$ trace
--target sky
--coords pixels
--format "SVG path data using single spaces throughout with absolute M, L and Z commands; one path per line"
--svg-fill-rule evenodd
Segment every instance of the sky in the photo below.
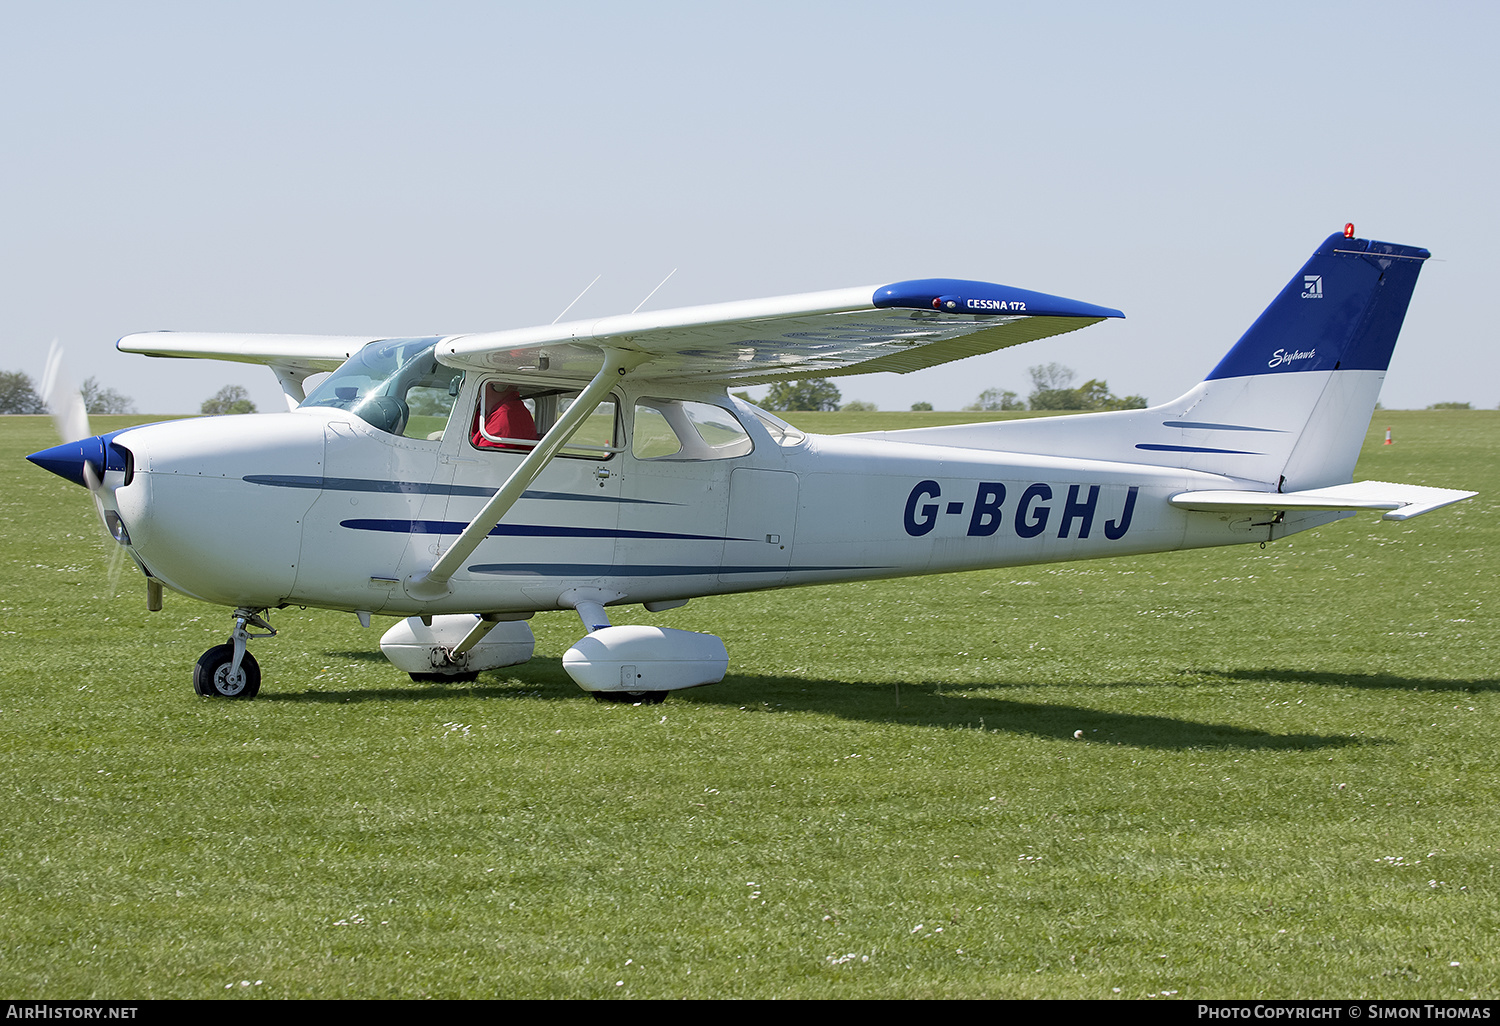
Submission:
M 960 409 L 990 387 L 1029 392 L 1028 366 L 1055 361 L 1155 403 L 1175 398 L 1203 377 L 1326 236 L 1352 220 L 1361 236 L 1431 249 L 1381 396 L 1389 409 L 1460 400 L 1493 409 L 1500 401 L 1500 357 L 1483 310 L 1500 272 L 1500 251 L 1479 233 L 1495 226 L 1500 109 L 1500 5 L 1481 3 L 812 3 L 278 3 L 0 3 L 0 368 L 41 376 L 49 341 L 62 341 L 74 374 L 131 396 L 141 413 L 189 413 L 225 384 L 244 385 L 263 411 L 286 408 L 267 368 L 119 354 L 115 339 L 145 329 L 419 336 L 548 324 L 598 275 L 568 319 L 630 311 L 675 268 L 645 310 L 938 276 L 988 280 L 1123 309 L 1126 320 L 917 373 L 840 378 L 842 395 L 889 409 Z

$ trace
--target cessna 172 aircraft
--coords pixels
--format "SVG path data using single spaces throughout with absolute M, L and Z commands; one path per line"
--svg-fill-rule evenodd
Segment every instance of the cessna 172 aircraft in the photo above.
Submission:
M 1402 521 L 1476 493 L 1351 479 L 1354 467 L 1426 250 L 1354 238 L 1352 225 L 1327 240 L 1201 383 L 1176 400 L 1148 409 L 832 437 L 810 435 L 727 393 L 727 388 L 801 377 L 915 370 L 1085 327 L 1120 311 L 990 283 L 940 278 L 468 335 L 414 338 L 152 333 L 121 338 L 122 352 L 264 363 L 281 381 L 291 412 L 172 421 L 71 441 L 28 458 L 91 491 L 108 530 L 146 576 L 149 609 L 161 609 L 163 588 L 234 608 L 232 637 L 203 654 L 193 674 L 198 695 L 249 699 L 261 683 L 248 640 L 272 635 L 267 610 L 296 605 L 406 617 L 381 638 L 386 657 L 417 679 L 458 679 L 530 659 L 535 611 L 575 609 L 587 633 L 562 660 L 575 682 L 602 699 L 653 703 L 672 690 L 721 681 L 729 658 L 715 635 L 646 626 L 611 626 L 605 607 L 640 604 L 655 612 L 715 594 L 1274 540 L 1366 510 Z M 333 372 L 305 396 L 306 377 Z

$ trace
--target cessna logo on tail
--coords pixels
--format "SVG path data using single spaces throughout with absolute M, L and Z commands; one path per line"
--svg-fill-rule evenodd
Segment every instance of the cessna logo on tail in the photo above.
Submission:
M 1304 275 L 1304 290 L 1301 294 L 1302 299 L 1320 299 L 1324 298 L 1321 275 Z

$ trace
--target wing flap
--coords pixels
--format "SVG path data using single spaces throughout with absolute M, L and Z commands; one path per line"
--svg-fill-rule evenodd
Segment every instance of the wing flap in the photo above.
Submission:
M 1207 490 L 1184 492 L 1170 497 L 1171 505 L 1191 511 L 1215 512 L 1364 511 L 1384 511 L 1384 520 L 1403 521 L 1474 496 L 1477 492 L 1388 482 L 1365 481 L 1336 486 L 1286 493 L 1233 490 Z

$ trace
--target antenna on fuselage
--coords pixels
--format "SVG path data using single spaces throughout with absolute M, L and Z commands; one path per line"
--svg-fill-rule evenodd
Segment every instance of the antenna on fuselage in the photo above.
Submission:
M 674 268 L 640 303 L 630 312 L 634 313 L 638 311 L 659 290 L 676 272 L 678 268 Z
M 578 295 L 567 307 L 554 318 L 552 324 L 556 324 L 583 296 L 602 276 L 602 273 L 595 277 Z

